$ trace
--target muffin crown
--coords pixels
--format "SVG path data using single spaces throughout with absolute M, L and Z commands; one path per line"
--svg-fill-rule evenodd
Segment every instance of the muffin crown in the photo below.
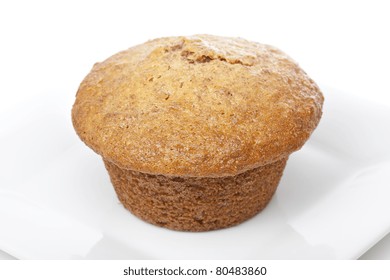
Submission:
M 197 35 L 188 37 L 172 37 L 153 40 L 118 53 L 101 63 L 96 64 L 80 85 L 72 111 L 73 124 L 80 138 L 90 147 L 108 161 L 122 168 L 146 173 L 179 176 L 210 177 L 233 176 L 253 168 L 274 162 L 301 148 L 320 121 L 323 97 L 318 87 L 294 61 L 279 50 L 271 46 L 247 41 L 240 38 L 230 38 L 207 35 Z

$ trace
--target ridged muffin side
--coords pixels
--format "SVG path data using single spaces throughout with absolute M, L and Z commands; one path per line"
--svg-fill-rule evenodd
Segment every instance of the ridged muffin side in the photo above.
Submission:
M 154 175 L 120 168 L 113 163 L 105 160 L 105 164 L 116 192 L 122 204 L 136 216 L 152 224 L 180 231 L 207 231 L 234 226 L 252 217 L 262 210 L 270 201 L 277 187 L 284 170 L 287 158 L 284 158 L 271 164 L 253 169 L 237 175 L 213 178 L 201 177 L 185 177 Z

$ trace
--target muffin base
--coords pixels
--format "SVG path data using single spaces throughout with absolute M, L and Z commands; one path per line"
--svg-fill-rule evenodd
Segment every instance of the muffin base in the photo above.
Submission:
M 176 177 L 148 174 L 131 170 L 122 169 L 113 163 L 103 160 L 109 173 L 114 188 L 121 203 L 136 216 L 152 224 L 179 231 L 207 231 L 229 227 L 240 223 L 252 217 L 262 210 L 271 199 L 277 187 L 283 173 L 287 158 L 283 158 L 279 161 L 244 172 L 235 176 L 217 177 Z

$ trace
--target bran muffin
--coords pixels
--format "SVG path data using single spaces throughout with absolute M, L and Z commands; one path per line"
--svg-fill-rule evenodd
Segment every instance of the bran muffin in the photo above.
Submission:
M 204 231 L 228 227 L 243 222 L 256 214 L 265 207 L 276 190 L 289 155 L 302 147 L 318 124 L 322 113 L 323 96 L 318 87 L 292 59 L 274 47 L 241 39 L 204 35 L 185 37 L 171 37 L 155 39 L 118 53 L 101 63 L 96 64 L 80 85 L 72 111 L 73 125 L 81 140 L 102 157 L 119 199 L 126 208 L 145 221 L 171 229 L 189 231 Z

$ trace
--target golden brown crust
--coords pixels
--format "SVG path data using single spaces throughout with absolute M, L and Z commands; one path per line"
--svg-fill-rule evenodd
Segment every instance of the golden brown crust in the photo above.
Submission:
M 203 177 L 175 177 L 160 175 L 153 175 L 119 168 L 114 164 L 104 160 L 105 164 L 118 197 L 124 206 L 134 214 L 147 222 L 171 229 L 185 231 L 206 231 L 229 227 L 240 223 L 252 217 L 264 208 L 272 198 L 283 172 L 287 158 L 284 158 L 271 164 L 253 169 L 234 176 L 213 178 Z
M 287 56 L 273 47 L 251 42 L 238 38 L 226 38 L 208 35 L 199 35 L 188 37 L 175 37 L 156 39 L 123 51 L 96 65 L 80 86 L 72 112 L 73 125 L 81 139 L 104 158 L 122 168 L 146 173 L 182 176 L 212 177 L 231 176 L 271 163 L 285 157 L 302 146 L 317 125 L 321 116 L 323 97 L 317 85 Z

